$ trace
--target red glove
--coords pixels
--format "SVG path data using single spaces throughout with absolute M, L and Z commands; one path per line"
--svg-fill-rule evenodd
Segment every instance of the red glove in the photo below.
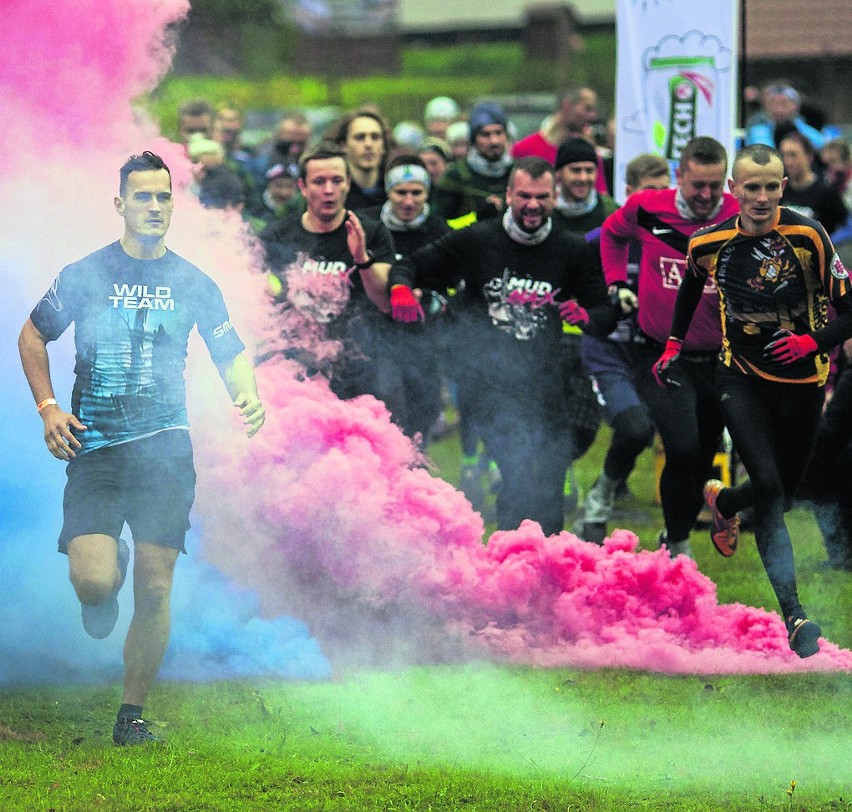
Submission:
M 657 383 L 661 388 L 670 389 L 675 389 L 681 386 L 680 382 L 675 379 L 671 374 L 672 370 L 672 365 L 679 357 L 682 345 L 682 340 L 670 336 L 666 343 L 662 354 L 652 368 L 652 372 Z
M 391 314 L 393 319 L 397 321 L 406 322 L 425 321 L 425 315 L 421 305 L 415 296 L 411 288 L 405 285 L 397 284 L 392 287 L 390 293 Z
M 589 324 L 589 315 L 586 309 L 581 306 L 574 300 L 569 300 L 559 304 L 559 312 L 562 319 L 570 325 L 579 327 L 581 329 L 586 328 Z
M 816 340 L 809 334 L 796 335 L 789 330 L 781 328 L 772 335 L 773 341 L 766 345 L 763 351 L 763 356 L 767 360 L 782 364 L 790 364 L 818 351 Z

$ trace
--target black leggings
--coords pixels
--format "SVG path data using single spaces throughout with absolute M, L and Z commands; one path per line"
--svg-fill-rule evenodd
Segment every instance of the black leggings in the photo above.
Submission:
M 716 356 L 704 356 L 693 359 L 682 358 L 677 362 L 680 388 L 673 390 L 660 389 L 653 377 L 651 367 L 662 351 L 662 345 L 650 343 L 637 352 L 637 392 L 645 403 L 661 438 L 665 453 L 665 464 L 660 481 L 660 494 L 667 536 L 670 541 L 677 542 L 688 539 L 703 503 L 703 485 L 712 473 L 712 461 L 718 449 L 723 429 L 723 420 L 715 385 Z
M 749 506 L 754 507 L 754 529 L 757 548 L 785 618 L 801 609 L 796 584 L 792 543 L 784 518 L 812 453 L 824 398 L 824 389 L 816 384 L 792 384 L 776 382 L 742 374 L 720 365 L 718 383 L 726 423 L 738 454 L 750 478 L 739 486 L 723 490 L 717 504 L 721 513 L 728 517 Z

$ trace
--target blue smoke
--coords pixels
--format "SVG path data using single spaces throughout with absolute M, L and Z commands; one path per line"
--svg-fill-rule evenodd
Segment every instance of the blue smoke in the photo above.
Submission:
M 121 612 L 116 629 L 107 640 L 94 641 L 82 630 L 79 604 L 68 579 L 67 558 L 55 551 L 62 520 L 62 494 L 65 481 L 64 464 L 52 458 L 43 441 L 40 421 L 20 365 L 16 343 L 18 333 L 34 303 L 31 284 L 18 284 L 22 270 L 0 251 L 0 278 L 4 283 L 4 317 L 0 322 L 0 413 L 4 432 L 0 449 L 0 686 L 107 682 L 121 679 L 123 642 L 132 614 L 132 567 L 119 598 Z M 160 677 L 191 681 L 259 676 L 294 679 L 323 679 L 329 677 L 330 665 L 303 623 L 289 618 L 261 619 L 256 596 L 249 590 L 235 588 L 215 567 L 197 560 L 198 536 L 192 532 L 187 540 L 188 556 L 179 556 L 173 593 L 172 637 Z M 50 347 L 51 371 L 58 399 L 67 409 L 72 382 L 73 346 L 71 329 Z

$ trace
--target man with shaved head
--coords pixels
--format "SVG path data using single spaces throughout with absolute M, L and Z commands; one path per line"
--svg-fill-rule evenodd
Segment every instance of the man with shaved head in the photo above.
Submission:
M 723 337 L 717 381 L 724 419 L 750 479 L 735 487 L 725 487 L 716 479 L 705 485 L 705 497 L 714 519 L 710 538 L 724 557 L 736 553 L 739 527 L 738 512 L 750 506 L 754 508 L 754 531 L 758 550 L 783 613 L 790 648 L 801 658 L 818 652 L 821 628 L 808 618 L 799 600 L 794 567 L 793 546 L 784 518 L 813 451 L 824 400 L 824 387 L 829 369 L 828 350 L 852 336 L 852 287 L 847 272 L 821 224 L 779 204 L 786 181 L 781 156 L 774 148 L 760 144 L 745 147 L 735 159 L 728 187 L 740 205 L 740 213 L 695 234 L 689 242 L 687 271 L 680 286 L 668 342 L 655 368 L 662 382 L 671 383 L 670 371 L 678 362 L 680 348 L 707 281 L 711 276 L 719 290 L 719 316 Z M 828 321 L 829 303 L 836 310 L 836 319 Z

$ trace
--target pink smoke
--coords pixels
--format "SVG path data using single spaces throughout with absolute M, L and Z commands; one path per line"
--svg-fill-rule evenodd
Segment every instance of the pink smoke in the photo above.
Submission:
M 228 423 L 224 390 L 215 379 L 209 388 L 191 385 L 211 370 L 203 357 L 204 372 L 192 362 L 190 391 L 199 478 L 198 511 L 205 556 L 240 584 L 257 590 L 266 617 L 295 608 L 318 620 L 325 601 L 342 635 L 362 615 L 403 616 L 411 622 L 403 628 L 426 646 L 439 636 L 496 658 L 539 665 L 618 666 L 676 672 L 767 672 L 809 670 L 852 670 L 852 653 L 825 642 L 819 655 L 802 662 L 788 650 L 781 618 L 756 608 L 718 605 L 713 584 L 686 559 L 671 560 L 662 553 L 635 552 L 635 536 L 618 530 L 601 549 L 565 533 L 546 540 L 534 523 L 494 537 L 484 546 L 482 521 L 460 494 L 428 472 L 414 447 L 390 421 L 385 408 L 369 396 L 342 404 L 320 380 L 300 380 L 300 368 L 278 359 L 258 369 L 259 386 L 269 412 L 268 424 L 251 442 L 242 439 L 236 418 Z M 171 51 L 163 32 L 187 12 L 187 0 L 16 0 L 3 8 L 0 106 L 8 113 L 0 147 L 0 209 L 16 227 L 2 235 L 10 257 L 27 259 L 6 280 L 31 304 L 64 264 L 117 236 L 117 219 L 110 207 L 118 165 L 131 153 L 152 147 L 165 156 L 172 170 L 178 196 L 169 245 L 208 272 L 223 287 L 236 327 L 252 351 L 281 330 L 267 304 L 258 253 L 238 217 L 201 210 L 184 190 L 191 174 L 180 149 L 158 138 L 156 128 L 130 103 L 166 72 Z
M 517 531 L 497 533 L 483 546 L 483 523 L 461 494 L 423 468 L 415 448 L 391 422 L 384 407 L 370 396 L 340 403 L 322 382 L 296 380 L 295 368 L 281 362 L 260 366 L 257 378 L 270 415 L 267 424 L 236 460 L 200 443 L 199 466 L 210 480 L 199 496 L 199 508 L 207 518 L 204 555 L 238 581 L 259 590 L 263 612 L 272 615 L 298 607 L 318 617 L 330 588 L 345 607 L 336 620 L 344 626 L 353 622 L 353 614 L 382 607 L 439 621 L 447 635 L 487 656 L 540 666 L 623 667 L 677 673 L 764 673 L 815 670 L 852 670 L 852 653 L 823 640 L 819 654 L 803 661 L 789 650 L 780 616 L 741 605 L 719 605 L 714 584 L 685 556 L 672 560 L 665 552 L 636 552 L 637 538 L 627 530 L 616 531 L 601 548 L 566 533 L 546 539 L 536 523 L 526 522 Z M 247 525 L 235 528 L 233 504 L 239 504 Z
M 16 115 L 5 120 L 3 137 L 6 148 L 0 155 L 0 172 L 21 166 L 21 155 L 30 155 L 33 161 L 75 156 L 79 150 L 124 139 L 131 110 L 129 103 L 155 86 L 168 69 L 173 49 L 164 34 L 168 26 L 183 18 L 189 7 L 188 0 L 158 0 L 105 3 L 98 0 L 57 1 L 43 0 L 17 0 L 3 4 L 3 58 L 0 62 L 0 105 L 4 111 L 16 111 Z

